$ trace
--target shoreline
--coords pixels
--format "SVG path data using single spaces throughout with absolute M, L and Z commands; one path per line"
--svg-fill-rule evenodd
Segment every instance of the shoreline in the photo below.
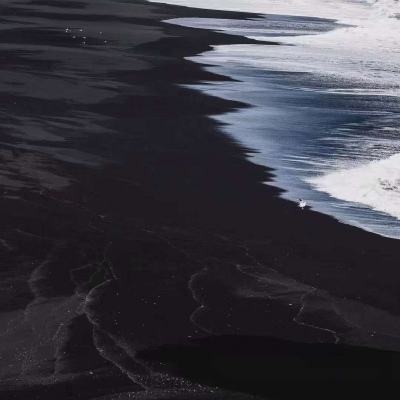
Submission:
M 18 199 L 2 197 L 2 239 L 8 248 L 3 257 L 4 277 L 10 284 L 4 295 L 1 318 L 8 330 L 1 341 L 2 364 L 7 367 L 0 390 L 9 399 L 35 398 L 40 399 L 116 399 L 118 391 L 141 393 L 144 398 L 163 398 L 156 390 L 175 391 L 171 398 L 232 398 L 230 394 L 217 391 L 217 395 L 178 380 L 160 382 L 135 358 L 137 352 L 166 345 L 185 343 L 189 339 L 226 335 L 276 337 L 292 341 L 335 343 L 332 333 L 293 321 L 303 305 L 269 297 L 271 282 L 286 293 L 313 288 L 342 300 L 349 299 L 383 310 L 397 318 L 399 302 L 396 278 L 400 258 L 397 241 L 383 238 L 339 223 L 332 218 L 310 211 L 300 212 L 295 204 L 277 197 L 280 190 L 262 183 L 271 180 L 273 170 L 249 163 L 244 154 L 248 152 L 222 133 L 218 124 L 208 115 L 221 114 L 247 105 L 215 98 L 182 86 L 208 80 L 228 79 L 207 72 L 201 66 L 183 58 L 205 51 L 213 44 L 250 42 L 243 38 L 197 29 L 172 26 L 160 21 L 169 17 L 190 16 L 250 17 L 252 15 L 182 8 L 138 1 L 110 16 L 99 17 L 100 9 L 85 0 L 99 13 L 82 19 L 89 26 L 96 18 L 132 29 L 132 35 L 138 42 L 127 51 L 125 42 L 118 48 L 118 31 L 112 41 L 120 55 L 130 54 L 126 68 L 120 69 L 111 63 L 105 75 L 112 86 L 113 96 L 87 101 L 78 111 L 89 113 L 103 129 L 104 133 L 89 134 L 78 140 L 68 138 L 63 146 L 91 152 L 107 161 L 93 168 L 87 166 L 76 156 L 74 163 L 57 160 L 50 169 L 69 178 L 73 184 L 62 190 L 20 190 Z M 353 333 L 354 343 L 366 341 L 351 324 L 311 290 L 308 300 L 313 312 L 312 317 L 331 324 L 343 334 Z M 376 347 L 400 347 L 398 339 L 376 335 Z M 67 14 L 50 13 L 39 4 L 36 12 L 42 18 L 67 18 Z M 52 46 L 63 46 L 66 39 L 54 33 Z M 45 102 L 32 115 L 42 118 L 49 104 Z M 78 3 L 71 18 L 72 22 L 82 11 Z M 22 59 L 24 65 L 38 65 L 38 60 Z M 20 142 L 13 137 L 8 146 L 12 148 Z M 136 16 L 125 21 L 127 10 Z M 73 65 L 83 67 L 78 57 Z M 58 153 L 56 146 L 49 154 Z
M 313 210 L 332 217 L 341 222 L 387 238 L 399 239 L 395 204 L 390 208 L 389 193 L 381 193 L 379 182 L 387 182 L 387 187 L 396 188 L 396 182 L 389 184 L 391 178 L 386 176 L 383 166 L 394 166 L 395 160 L 394 153 L 380 143 L 378 133 L 381 124 L 394 124 L 398 110 L 390 99 L 383 100 L 377 105 L 366 92 L 364 97 L 359 93 L 331 94 L 329 87 L 335 81 L 319 84 L 318 74 L 313 79 L 313 74 L 280 71 L 273 66 L 267 67 L 269 57 L 276 61 L 284 48 L 282 57 L 292 52 L 291 46 L 280 46 L 276 48 L 262 45 L 261 41 L 256 45 L 230 45 L 214 46 L 212 50 L 188 59 L 202 65 L 209 72 L 227 76 L 232 80 L 220 83 L 208 82 L 198 83 L 190 87 L 204 93 L 224 99 L 243 102 L 251 106 L 213 117 L 223 125 L 222 131 L 244 146 L 256 150 L 249 154 L 248 159 L 256 164 L 274 169 L 275 178 L 272 184 L 283 190 L 282 197 L 295 202 L 300 198 L 306 199 Z M 264 39 L 269 36 L 268 25 L 279 24 L 280 20 L 268 15 L 264 19 L 240 22 L 218 19 L 175 19 L 166 22 L 182 26 L 220 31 L 241 36 L 257 38 L 255 31 Z M 363 168 L 370 171 L 377 162 L 382 164 L 380 171 L 382 178 L 376 182 L 362 177 Z M 340 29 L 340 25 L 331 25 L 330 20 L 322 20 L 318 33 L 324 33 Z M 339 133 L 341 130 L 348 132 L 350 145 L 359 151 L 347 151 Z M 375 146 L 381 150 L 375 158 L 363 151 L 363 147 Z M 360 175 L 347 179 L 345 171 L 349 168 Z M 292 17 L 294 26 L 304 20 Z M 341 188 L 339 176 L 346 182 L 345 188 Z M 379 199 L 374 199 L 374 191 L 379 191 Z M 367 207 L 369 200 L 374 202 L 375 207 Z M 329 152 L 336 154 L 337 158 L 326 156 Z M 368 124 L 372 125 L 369 134 L 365 130 Z M 365 142 L 356 143 L 360 135 Z M 304 36 L 299 29 L 297 36 Z M 355 184 L 358 189 L 350 190 Z M 283 122 L 281 115 L 287 115 Z
M 312 211 L 308 211 L 304 213 L 298 213 L 296 205 L 291 201 L 277 197 L 276 194 L 285 190 L 269 184 L 273 178 L 275 171 L 271 168 L 254 164 L 246 159 L 246 154 L 250 154 L 257 153 L 257 149 L 251 149 L 244 147 L 229 137 L 226 142 L 229 142 L 241 152 L 244 158 L 245 164 L 249 163 L 250 168 L 257 172 L 255 175 L 256 177 L 259 170 L 263 176 L 257 183 L 258 186 L 265 178 L 265 193 L 272 195 L 271 205 L 274 206 L 278 203 L 282 204 L 282 208 L 287 208 L 283 206 L 288 205 L 288 210 L 282 214 L 292 214 L 288 217 L 289 221 L 293 216 L 293 221 L 307 225 L 309 222 L 318 226 L 326 223 L 327 228 L 332 230 L 332 236 L 338 235 L 337 230 L 342 230 L 343 234 L 355 237 L 357 244 L 357 248 L 353 249 L 354 253 L 359 252 L 364 253 L 372 250 L 367 246 L 369 241 L 376 243 L 374 247 L 384 243 L 390 248 L 397 245 L 397 239 L 386 238 L 357 227 L 339 222 L 333 217 Z M 285 236 L 285 233 L 281 231 L 280 227 L 283 226 L 286 230 L 286 223 L 279 224 L 277 223 L 273 226 L 278 228 L 276 233 Z M 260 215 L 268 215 L 267 207 L 258 206 L 257 210 Z M 205 70 L 202 72 L 210 73 L 210 81 L 214 73 L 206 71 L 203 64 L 197 64 L 198 67 Z M 238 108 L 244 108 L 253 107 L 243 103 L 238 103 Z M 210 98 L 210 95 L 202 91 L 194 90 L 199 94 Z M 229 81 L 231 78 L 227 77 L 223 77 L 223 75 L 217 74 L 221 79 Z M 243 233 L 252 235 L 250 226 L 247 232 Z M 308 227 L 303 232 L 309 232 L 312 228 Z M 199 10 L 208 12 L 209 10 L 194 9 L 196 13 Z M 342 237 L 337 243 L 345 243 Z M 389 252 L 388 256 L 395 256 L 394 252 Z M 234 112 L 235 108 L 231 110 L 226 110 L 226 112 Z M 362 243 L 363 239 L 367 240 L 364 246 Z M 381 250 L 382 253 L 385 253 L 384 245 Z M 299 234 L 300 243 L 304 242 Z M 318 249 L 317 253 L 322 253 L 322 250 Z M 218 128 L 218 122 L 213 121 Z M 257 229 L 263 229 L 256 224 Z M 191 87 L 197 86 L 195 82 Z M 317 239 L 314 243 L 320 243 Z M 265 206 L 269 203 L 265 201 Z M 188 84 L 186 81 L 181 83 Z M 313 239 L 309 241 L 313 243 Z M 329 237 L 330 232 L 327 233 Z M 211 10 L 212 13 L 216 12 Z M 352 251 L 348 250 L 351 254 Z M 221 101 L 227 101 L 223 99 Z

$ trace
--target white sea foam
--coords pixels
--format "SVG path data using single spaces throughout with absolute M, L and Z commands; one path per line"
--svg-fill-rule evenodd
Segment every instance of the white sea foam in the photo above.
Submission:
M 334 2 L 341 6 L 337 8 L 330 7 L 333 2 L 318 1 L 324 7 L 318 6 L 315 1 L 313 8 L 309 3 L 306 8 L 301 0 L 296 8 L 292 0 L 292 6 L 276 6 L 274 1 L 271 8 L 264 6 L 264 10 L 287 13 L 321 17 L 333 17 L 345 26 L 338 25 L 337 29 L 311 35 L 307 32 L 298 32 L 297 36 L 287 36 L 292 31 L 282 29 L 282 36 L 273 35 L 273 39 L 282 45 L 277 47 L 248 45 L 228 46 L 216 46 L 214 51 L 206 54 L 205 62 L 216 63 L 232 62 L 270 70 L 311 73 L 317 76 L 323 86 L 329 89 L 329 83 L 336 88 L 340 88 L 363 94 L 385 94 L 393 96 L 400 96 L 400 84 L 397 79 L 400 72 L 400 21 L 392 17 L 398 14 L 400 6 L 393 1 L 379 1 L 373 4 L 364 3 Z M 243 35 L 258 40 L 271 40 L 271 31 L 266 23 L 265 37 L 260 28 L 255 36 L 250 29 L 243 29 Z
M 368 13 L 369 5 L 374 1 L 350 0 L 250 0 L 168 0 L 164 1 L 156 0 L 152 2 L 160 2 L 177 5 L 187 6 L 205 9 L 236 11 L 257 13 L 264 14 L 272 14 L 315 17 L 339 19 L 349 19 L 361 14 Z M 383 1 L 383 3 L 392 3 L 390 1 Z M 387 8 L 390 8 L 388 4 Z
M 400 95 L 400 85 L 398 81 L 400 70 L 400 21 L 396 17 L 400 15 L 400 2 L 396 0 L 236 0 L 167 0 L 168 3 L 205 8 L 255 12 L 259 13 L 329 18 L 350 26 L 341 26 L 337 29 L 315 35 L 311 35 L 298 32 L 299 36 L 289 37 L 285 34 L 281 37 L 273 37 L 283 45 L 272 48 L 268 46 L 217 46 L 212 54 L 207 54 L 208 61 L 222 62 L 227 61 L 240 63 L 266 69 L 293 72 L 304 72 L 319 75 L 322 82 L 333 79 L 335 88 L 342 86 L 347 89 L 350 84 L 355 91 L 393 95 Z M 270 40 L 271 32 L 266 23 L 264 38 L 259 26 L 257 35 L 253 36 L 244 28 L 243 34 L 259 40 Z
M 359 26 L 345 27 L 317 35 L 308 35 L 277 39 L 287 46 L 280 46 L 274 51 L 263 45 L 264 63 L 263 68 L 289 71 L 294 72 L 306 72 L 319 75 L 326 85 L 326 79 L 333 80 L 335 85 L 346 87 L 350 85 L 357 90 L 364 89 L 365 93 L 372 92 L 378 89 L 386 89 L 386 95 L 400 95 L 399 88 L 398 75 L 400 71 L 400 37 L 398 33 L 400 29 L 400 23 L 397 19 L 382 17 L 380 15 L 375 18 L 359 21 Z
M 400 154 L 396 154 L 386 159 L 377 160 L 351 168 L 340 169 L 315 178 L 309 179 L 309 182 L 319 190 L 325 192 L 334 197 L 342 200 L 361 204 L 369 207 L 377 211 L 388 214 L 400 219 Z
M 206 55 L 208 62 L 234 62 L 270 70 L 311 73 L 317 75 L 323 84 L 327 86 L 327 80 L 333 80 L 335 88 L 351 89 L 355 92 L 400 96 L 400 84 L 397 79 L 400 72 L 400 22 L 397 18 L 400 14 L 400 2 L 395 0 L 265 0 L 167 0 L 168 3 L 205 8 L 255 12 L 259 13 L 326 18 L 334 19 L 340 23 L 335 30 L 311 35 L 307 32 L 299 31 L 297 36 L 287 36 L 292 33 L 289 26 L 287 33 L 281 28 L 282 36 L 272 36 L 283 45 L 277 47 L 244 45 L 240 46 L 217 46 L 212 53 Z M 265 37 L 262 33 L 262 28 L 258 24 L 256 36 L 247 27 L 242 30 L 243 35 L 259 40 L 271 40 L 271 28 L 265 23 Z M 241 32 L 235 26 L 235 33 Z
M 167 0 L 163 1 L 157 0 L 152 1 L 184 6 L 207 9 L 249 12 L 263 14 L 272 14 L 315 17 L 336 19 L 349 21 L 370 18 L 371 13 L 387 16 L 396 16 L 400 11 L 400 3 L 396 0 L 284 0 L 286 1 L 278 0 Z

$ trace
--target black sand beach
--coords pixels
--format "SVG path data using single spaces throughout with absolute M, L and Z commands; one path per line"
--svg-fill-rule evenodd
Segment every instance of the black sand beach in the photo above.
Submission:
M 212 45 L 244 42 L 240 37 L 164 24 L 162 20 L 183 16 L 250 19 L 251 15 L 187 9 L 136 1 L 25 1 L 7 0 L 0 5 L 1 115 L 0 171 L 1 325 L 0 348 L 0 399 L 217 399 L 290 398 L 299 393 L 320 399 L 322 386 L 325 398 L 345 397 L 351 388 L 366 397 L 397 384 L 399 364 L 399 242 L 379 237 L 280 199 L 278 189 L 263 183 L 273 179 L 273 171 L 249 163 L 246 150 L 223 134 L 211 116 L 247 106 L 218 99 L 181 86 L 202 81 L 227 79 L 212 74 L 184 58 L 207 50 Z

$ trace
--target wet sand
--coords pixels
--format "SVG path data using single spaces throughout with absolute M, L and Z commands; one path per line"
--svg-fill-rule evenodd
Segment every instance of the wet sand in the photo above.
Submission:
M 274 172 L 247 162 L 244 149 L 223 134 L 211 116 L 247 106 L 214 98 L 179 85 L 226 78 L 209 73 L 184 58 L 205 51 L 213 44 L 237 43 L 246 39 L 166 24 L 160 21 L 178 16 L 253 17 L 249 15 L 185 9 L 142 2 L 80 1 L 7 1 L 0 6 L 1 112 L 0 176 L 1 250 L 1 399 L 158 399 L 238 399 L 272 395 L 261 374 L 253 385 L 246 380 L 234 388 L 217 374 L 205 380 L 188 367 L 181 370 L 175 366 L 180 356 L 173 351 L 161 364 L 148 359 L 145 352 L 165 346 L 191 346 L 191 340 L 199 340 L 204 351 L 214 354 L 216 349 L 206 341 L 208 336 L 243 337 L 245 347 L 249 337 L 260 337 L 260 354 L 266 354 L 272 337 L 279 339 L 283 353 L 290 342 L 364 345 L 381 349 L 399 350 L 398 242 L 366 233 L 278 198 L 279 190 L 263 183 L 272 179 Z M 393 354 L 393 370 L 398 369 L 396 354 L 365 351 L 378 370 L 376 385 L 397 380 L 386 371 Z M 357 370 L 363 349 L 333 346 L 354 359 Z M 221 358 L 242 365 L 235 346 Z M 342 369 L 341 361 L 327 359 L 328 368 Z M 230 378 L 240 380 L 240 368 Z

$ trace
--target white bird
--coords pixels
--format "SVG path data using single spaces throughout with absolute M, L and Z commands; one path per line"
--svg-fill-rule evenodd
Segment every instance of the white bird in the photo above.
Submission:
M 298 201 L 298 205 L 303 211 L 307 206 L 307 202 L 304 200 L 303 199 L 299 199 Z

